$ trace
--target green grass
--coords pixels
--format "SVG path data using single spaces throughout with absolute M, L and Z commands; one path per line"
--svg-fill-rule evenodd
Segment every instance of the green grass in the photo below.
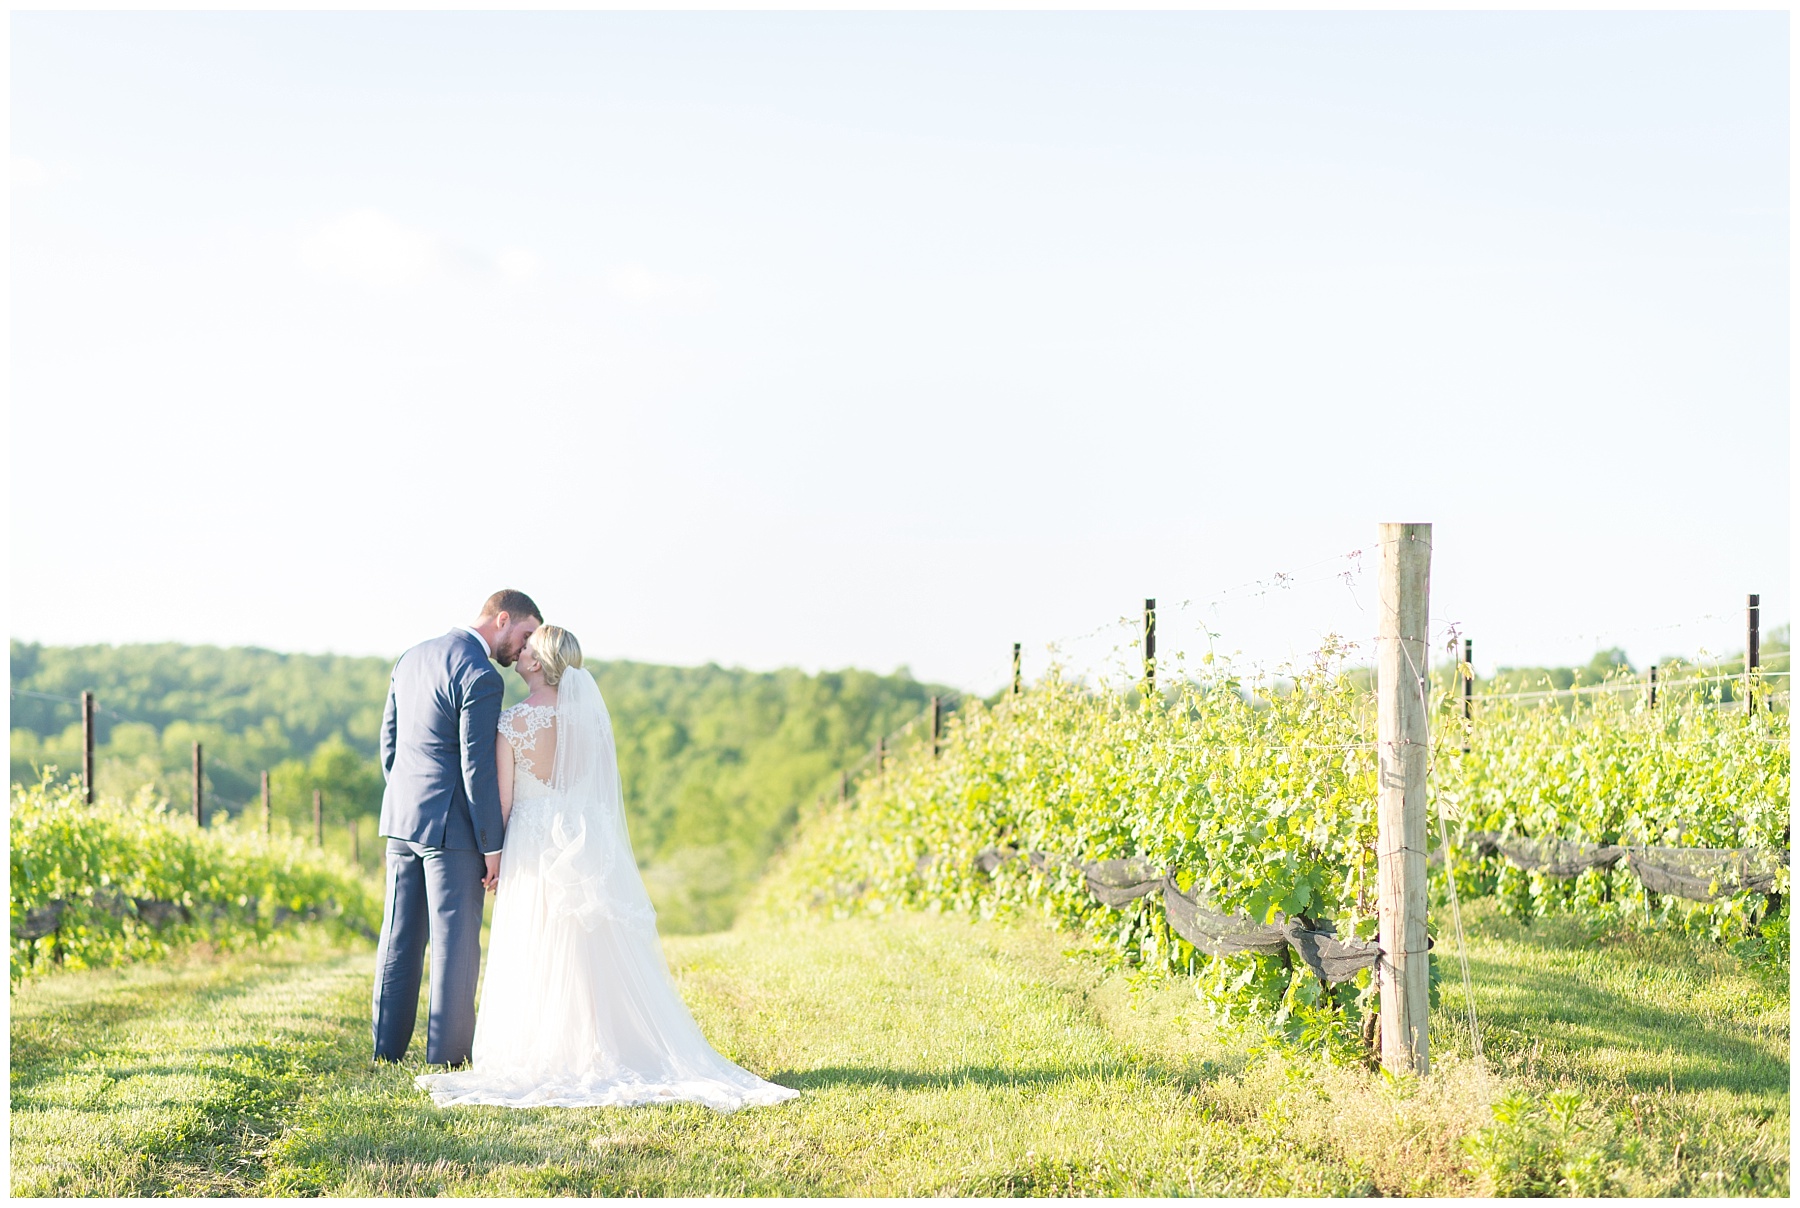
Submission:
M 1470 910 L 1472 964 L 1489 1060 L 1471 1060 L 1450 941 L 1443 1003 L 1433 1020 L 1437 1070 L 1422 1081 L 1254 1053 L 1256 1036 L 1213 1027 L 1190 982 L 1111 970 L 1098 952 L 1028 921 L 981 924 L 929 916 L 752 926 L 665 942 L 684 994 L 716 1047 L 749 1068 L 804 1092 L 795 1103 L 723 1116 L 692 1106 L 615 1109 L 436 1108 L 409 1084 L 419 1066 L 378 1067 L 367 1061 L 370 950 L 313 946 L 48 978 L 15 991 L 12 1020 L 12 1193 L 22 1195 L 661 1195 L 1450 1194 L 1539 1189 L 1658 1194 L 1787 1193 L 1787 986 L 1703 943 L 1664 935 L 1596 940 L 1560 921 L 1521 928 L 1477 902 Z
M 291 941 L 277 950 L 223 956 L 199 950 L 160 964 L 61 975 L 31 982 L 13 992 L 11 1007 L 12 1192 L 16 1195 L 253 1195 L 264 1176 L 262 1156 L 305 1089 L 342 1067 L 344 1017 L 338 1006 L 368 987 L 368 956 L 322 946 L 315 939 Z
M 1663 931 L 1590 933 L 1575 918 L 1540 919 L 1528 927 L 1499 915 L 1492 899 L 1473 904 L 1478 935 L 1471 938 L 1471 967 L 1486 1056 L 1508 1085 L 1536 1097 L 1560 1090 L 1579 1092 L 1596 1111 L 1588 1115 L 1589 1144 L 1630 1167 L 1609 1185 L 1639 1194 L 1786 1194 L 1789 1180 L 1789 1000 L 1786 973 L 1747 964 L 1715 945 Z M 1443 1025 L 1463 1001 L 1459 985 L 1447 989 L 1438 1032 L 1460 1052 L 1468 1051 L 1467 1028 L 1445 1033 Z M 1447 984 L 1457 973 L 1448 962 L 1441 975 Z

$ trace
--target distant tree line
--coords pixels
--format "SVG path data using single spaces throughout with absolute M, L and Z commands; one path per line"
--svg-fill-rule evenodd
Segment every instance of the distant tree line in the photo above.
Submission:
M 101 794 L 125 797 L 149 783 L 179 809 L 191 798 L 191 744 L 204 744 L 207 797 L 213 808 L 233 815 L 260 808 L 260 772 L 269 769 L 277 827 L 300 830 L 311 826 L 313 790 L 322 791 L 328 824 L 379 812 L 383 781 L 375 755 L 391 660 L 173 644 L 61 647 L 12 642 L 11 778 L 16 783 L 35 783 L 41 765 L 78 772 L 81 760 L 80 691 L 97 694 L 96 783 Z M 918 682 L 905 669 L 887 676 L 852 669 L 811 675 L 795 670 L 753 672 L 710 665 L 686 668 L 617 661 L 589 663 L 613 716 L 633 842 L 667 929 L 705 929 L 728 924 L 737 898 L 792 827 L 797 802 L 821 791 L 834 773 L 948 689 Z M 524 684 L 507 671 L 507 704 L 524 696 Z
M 1598 685 L 1620 674 L 1642 676 L 1649 668 L 1634 665 L 1621 648 L 1599 650 L 1586 665 L 1563 667 L 1533 666 L 1500 666 L 1491 678 L 1476 678 L 1476 691 L 1501 693 L 1565 689 Z M 1745 662 L 1742 647 L 1722 655 L 1708 658 L 1683 658 L 1668 654 L 1658 660 L 1659 677 L 1670 684 L 1683 679 L 1742 673 Z M 1761 635 L 1759 665 L 1768 671 L 1789 670 L 1789 626 L 1784 624 Z M 1722 700 L 1735 700 L 1740 692 L 1729 678 L 1716 686 Z
M 1569 666 L 1498 666 L 1492 676 L 1474 676 L 1475 694 L 1530 692 L 1597 686 L 1621 675 L 1643 676 L 1649 668 L 1634 666 L 1622 648 L 1614 647 L 1597 651 L 1586 664 Z M 1744 670 L 1744 654 L 1742 648 L 1719 656 L 1692 659 L 1667 654 L 1657 661 L 1660 682 L 1671 686 L 1683 680 L 1736 675 Z M 1760 666 L 1770 672 L 1790 670 L 1789 626 L 1784 624 L 1761 635 Z M 1460 690 L 1461 676 L 1459 660 L 1440 647 L 1432 653 L 1432 681 L 1436 687 Z M 1710 686 L 1720 699 L 1731 702 L 1741 695 L 1740 686 L 1727 677 Z M 1375 672 L 1372 666 L 1356 666 L 1345 672 L 1352 680 L 1371 690 L 1375 685 Z M 1785 678 L 1779 685 L 1786 688 Z

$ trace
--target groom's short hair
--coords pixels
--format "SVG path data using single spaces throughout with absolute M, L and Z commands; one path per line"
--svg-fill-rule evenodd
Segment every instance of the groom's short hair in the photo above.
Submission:
M 523 592 L 512 589 L 503 589 L 488 597 L 477 620 L 484 620 L 505 611 L 515 621 L 527 616 L 533 617 L 542 625 L 543 620 L 540 610 L 533 600 Z

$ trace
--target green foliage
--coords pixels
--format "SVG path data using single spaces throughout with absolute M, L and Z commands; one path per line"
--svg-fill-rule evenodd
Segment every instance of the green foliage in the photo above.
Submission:
M 78 705 L 66 702 L 88 689 L 96 693 L 96 782 L 100 790 L 124 798 L 147 782 L 172 801 L 191 796 L 191 743 L 202 741 L 207 763 L 208 796 L 236 812 L 259 796 L 259 773 L 289 760 L 308 761 L 320 746 L 335 739 L 372 764 L 391 661 L 385 659 L 279 653 L 260 649 L 161 644 L 51 647 L 15 641 L 11 645 L 11 779 L 14 784 L 33 784 L 39 767 L 80 768 L 81 730 Z
M 177 945 L 204 939 L 229 948 L 262 941 L 304 919 L 367 935 L 380 924 L 380 897 L 356 871 L 290 840 L 269 840 L 228 827 L 198 828 L 169 814 L 146 789 L 129 802 L 103 799 L 85 805 L 78 782 L 54 783 L 47 775 L 31 787 L 12 786 L 10 819 L 12 980 L 52 969 L 113 965 L 166 953 Z M 28 914 L 65 903 L 55 934 L 30 939 L 21 934 Z M 178 904 L 177 916 L 157 923 L 144 916 L 140 901 Z
M 384 782 L 378 763 L 362 755 L 335 734 L 315 748 L 309 760 L 287 759 L 271 770 L 271 811 L 277 819 L 285 820 L 293 832 L 305 832 L 312 826 L 313 792 L 320 792 L 322 811 L 327 825 L 338 825 L 350 819 L 379 814 Z
M 1431 786 L 1440 809 L 1469 828 L 1595 844 L 1788 850 L 1791 715 L 1766 697 L 1756 713 L 1724 706 L 1718 684 L 1663 687 L 1654 710 L 1642 691 L 1594 692 L 1573 709 L 1553 700 L 1482 699 L 1467 726 L 1455 712 L 1442 714 Z M 1590 871 L 1570 880 L 1518 869 L 1501 859 L 1476 860 L 1458 853 L 1459 884 L 1474 892 L 1492 888 L 1517 911 L 1536 915 L 1571 908 L 1603 922 L 1660 920 L 1694 928 L 1721 940 L 1755 934 L 1766 907 L 1761 894 L 1731 894 L 1711 904 L 1670 898 L 1655 900 L 1627 870 Z M 1786 896 L 1788 874 L 1784 869 L 1775 891 Z M 1774 959 L 1785 959 L 1785 948 L 1770 947 Z
M 1243 911 L 1259 922 L 1302 917 L 1365 938 L 1375 929 L 1375 761 L 1369 700 L 1339 670 L 1340 651 L 1329 645 L 1317 664 L 1267 696 L 1246 689 L 1222 663 L 1204 680 L 1187 681 L 1161 701 L 1087 691 L 1055 675 L 996 708 L 968 707 L 952 726 L 943 759 L 916 747 L 845 809 L 824 814 L 804 831 L 791 858 L 804 893 L 844 911 L 880 912 L 897 907 L 954 909 L 982 915 L 1027 909 L 1103 935 L 1125 961 L 1202 975 L 1203 995 L 1225 1013 L 1238 1008 L 1266 1014 L 1323 1047 L 1320 1009 L 1352 1028 L 1363 986 L 1343 986 L 1327 996 L 1301 968 L 1275 957 L 1206 958 L 1169 930 L 1160 906 L 1146 899 L 1114 911 L 1089 896 L 1078 870 L 1061 864 L 1037 875 L 1020 859 L 987 876 L 974 863 L 981 848 L 1003 845 L 1093 860 L 1135 855 L 1180 872 L 1184 885 L 1226 912 Z
M 664 931 L 706 931 L 728 926 L 741 896 L 794 825 L 797 803 L 831 790 L 835 771 L 858 759 L 883 735 L 921 712 L 934 693 L 948 695 L 948 690 L 921 683 L 903 671 L 886 677 L 854 669 L 809 675 L 793 669 L 762 673 L 716 667 L 678 668 L 619 661 L 591 666 L 613 719 L 633 845 L 646 873 Z
M 269 768 L 276 833 L 311 834 L 313 790 L 320 790 L 330 835 L 347 820 L 377 815 L 384 783 L 374 755 L 392 660 L 172 645 L 58 648 L 13 642 L 12 778 L 15 784 L 35 784 L 41 767 L 79 768 L 82 755 L 78 708 L 30 694 L 71 698 L 92 689 L 103 711 L 97 717 L 96 782 L 101 794 L 125 798 L 147 783 L 171 802 L 191 800 L 192 742 L 204 743 L 207 803 L 234 816 L 259 813 L 260 771 Z M 739 899 L 794 823 L 796 803 L 821 793 L 837 770 L 861 757 L 877 740 L 949 690 L 918 682 L 904 671 L 888 676 L 853 670 L 808 675 L 795 670 L 760 673 L 716 667 L 677 668 L 617 661 L 589 662 L 614 721 L 631 832 L 665 931 L 704 931 L 729 925 Z M 524 683 L 507 671 L 507 703 L 523 698 Z
M 1268 1019 L 1298 1048 L 1345 1053 L 1358 1016 L 1372 1005 L 1366 977 L 1327 992 L 1298 965 L 1266 956 L 1206 958 L 1170 931 L 1159 902 L 1147 897 L 1115 911 L 1092 899 L 1077 868 L 1054 862 L 1040 872 L 1018 859 L 984 875 L 974 861 L 983 847 L 1012 847 L 1089 860 L 1141 855 L 1224 912 L 1242 911 L 1258 923 L 1298 917 L 1363 938 L 1374 932 L 1376 911 L 1375 712 L 1366 674 L 1346 674 L 1330 643 L 1313 666 L 1271 687 L 1244 685 L 1222 663 L 1154 699 L 1080 688 L 1055 674 L 995 708 L 970 707 L 952 727 L 942 759 L 915 747 L 846 807 L 809 818 L 790 855 L 793 900 L 848 914 L 911 908 L 993 915 L 1027 910 L 1104 937 L 1123 962 L 1198 976 L 1197 993 L 1221 1016 L 1246 1013 Z M 1597 843 L 1786 849 L 1789 714 L 1769 698 L 1755 714 L 1722 706 L 1716 688 L 1692 684 L 1665 694 L 1655 711 L 1627 692 L 1596 693 L 1578 700 L 1483 701 L 1468 728 L 1445 692 L 1435 693 L 1431 805 L 1460 834 L 1471 828 Z M 1625 870 L 1561 882 L 1458 851 L 1451 861 L 1465 895 L 1496 891 L 1532 911 L 1578 909 L 1604 925 L 1629 919 L 1678 923 L 1722 940 L 1756 935 L 1768 959 L 1785 962 L 1785 928 L 1761 927 L 1764 895 L 1738 892 L 1713 903 L 1653 902 Z
M 1554 1091 L 1540 1097 L 1513 1091 L 1492 1106 L 1493 1124 L 1463 1138 L 1465 1148 L 1489 1184 L 1490 1194 L 1506 1196 L 1597 1196 L 1617 1194 L 1612 1171 L 1617 1161 L 1606 1120 L 1585 1109 L 1583 1096 L 1573 1091 Z
M 1739 955 L 1752 962 L 1769 965 L 1786 975 L 1791 961 L 1791 952 L 1789 938 L 1789 918 L 1791 911 L 1791 895 L 1783 895 L 1779 909 L 1765 915 L 1756 929 L 1756 934 L 1734 946 Z

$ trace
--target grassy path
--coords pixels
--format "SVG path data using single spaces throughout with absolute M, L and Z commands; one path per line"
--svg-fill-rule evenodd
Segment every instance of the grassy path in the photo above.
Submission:
M 344 1069 L 346 1012 L 353 997 L 368 986 L 368 956 L 296 941 L 278 952 L 212 959 L 200 953 L 159 965 L 58 976 L 13 994 L 11 1037 L 11 1160 L 14 1195 L 254 1195 L 265 1175 L 264 1155 L 303 1094 Z
M 1251 1039 L 1213 1029 L 1188 983 L 1138 980 L 1066 951 L 1078 941 L 1028 925 L 994 926 L 925 917 L 787 926 L 667 941 L 684 993 L 714 1044 L 741 1064 L 804 1092 L 792 1105 L 719 1116 L 697 1107 L 568 1110 L 436 1109 L 409 1085 L 416 1067 L 375 1067 L 366 1059 L 370 952 L 295 945 L 279 952 L 51 978 L 14 993 L 12 1024 L 12 1192 L 19 1195 L 296 1194 L 366 1195 L 705 1194 L 1251 1194 L 1462 1193 L 1568 1175 L 1579 1188 L 1651 1194 L 1785 1193 L 1788 1185 L 1788 1021 L 1785 982 L 1744 968 L 1726 954 L 1666 936 L 1595 946 L 1570 929 L 1516 927 L 1476 906 L 1472 955 L 1489 1061 L 1469 1061 L 1453 987 L 1433 1024 L 1440 1065 L 1431 1080 L 1391 1084 L 1366 1072 L 1250 1056 Z M 1491 1123 L 1509 1094 L 1523 1105 L 1515 1125 Z

